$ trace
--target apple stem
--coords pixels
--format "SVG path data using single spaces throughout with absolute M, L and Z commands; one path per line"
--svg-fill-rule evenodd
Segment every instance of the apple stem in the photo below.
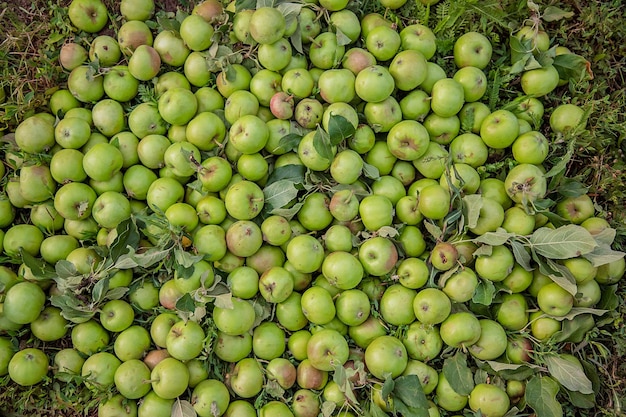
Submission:
M 320 43 L 315 41 L 315 39 L 309 36 L 309 38 L 308 38 L 310 42 L 316 46 L 316 47 L 321 48 L 321 44 Z

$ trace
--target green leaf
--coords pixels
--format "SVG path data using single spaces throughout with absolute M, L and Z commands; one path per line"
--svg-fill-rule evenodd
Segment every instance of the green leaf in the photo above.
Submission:
M 582 183 L 573 179 L 563 178 L 560 182 L 557 188 L 557 192 L 562 196 L 567 198 L 572 197 L 578 197 L 587 193 L 590 187 Z
M 284 397 L 285 391 L 276 380 L 267 380 L 267 381 L 263 388 L 266 393 L 271 396 L 275 398 L 280 399 Z
M 437 240 L 443 235 L 443 232 L 441 228 L 437 225 L 426 220 L 424 222 L 424 226 L 425 228 L 434 239 Z
M 256 8 L 256 0 L 236 0 L 235 3 L 235 10 L 239 12 L 239 11 L 247 9 L 252 9 Z
M 100 279 L 94 286 L 92 290 L 92 298 L 95 303 L 98 303 L 104 300 L 105 296 L 109 289 L 109 279 L 107 276 L 106 278 Z
M 492 246 L 500 246 L 505 244 L 511 239 L 516 236 L 516 234 L 507 232 L 503 228 L 499 228 L 494 232 L 488 232 L 474 239 L 473 238 L 473 242 L 479 244 L 484 244 Z
M 292 182 L 299 184 L 303 183 L 306 170 L 306 167 L 302 165 L 289 164 L 277 168 L 272 171 L 267 180 L 266 185 L 267 186 L 271 184 L 280 180 L 289 180 Z
M 363 174 L 368 178 L 376 180 L 376 179 L 380 178 L 380 173 L 378 169 L 378 168 L 373 165 L 372 165 L 365 162 L 363 164 Z
M 288 2 L 279 4 L 276 8 L 284 15 L 286 23 L 286 27 L 290 27 L 297 19 L 303 6 L 303 3 Z
M 605 245 L 611 246 L 613 243 L 617 234 L 616 230 L 608 226 L 598 233 L 594 234 L 593 236 L 596 241 L 600 246 Z
M 22 261 L 31 271 L 34 277 L 41 280 L 52 279 L 56 278 L 57 276 L 56 272 L 54 267 L 53 267 L 42 259 L 34 257 L 29 253 L 20 248 L 20 253 Z
M 300 29 L 300 22 L 298 22 L 297 28 L 294 32 L 289 38 L 291 43 L 293 47 L 298 53 L 303 54 L 304 50 L 302 44 L 302 32 Z
M 337 44 L 338 46 L 342 46 L 349 45 L 353 41 L 346 35 L 337 27 L 336 29 L 335 27 L 335 32 L 337 40 Z
M 601 299 L 595 307 L 599 309 L 609 310 L 613 310 L 617 309 L 620 303 L 621 297 L 618 297 L 617 292 L 617 285 L 611 285 L 603 287 Z
M 275 182 L 264 188 L 263 191 L 265 198 L 265 205 L 270 212 L 276 209 L 284 208 L 296 199 L 299 191 L 292 180 L 284 179 Z
M 372 417 L 388 417 L 388 414 L 384 411 L 372 400 L 371 400 L 369 404 L 369 412 L 371 416 Z
M 140 239 L 140 233 L 132 217 L 130 217 L 119 224 L 116 229 L 117 234 L 110 247 L 110 256 L 114 262 L 122 255 L 129 252 L 128 247 L 137 247 Z
M 468 228 L 472 228 L 476 227 L 478 220 L 480 216 L 480 211 L 483 205 L 483 199 L 481 195 L 477 194 L 471 194 L 463 197 L 463 203 L 466 214 L 465 215 L 465 219 Z
M 495 286 L 492 281 L 481 279 L 478 284 L 472 297 L 472 301 L 475 303 L 488 306 L 492 304 L 496 291 Z
M 565 80 L 569 80 L 571 79 L 576 80 L 593 79 L 593 74 L 591 71 L 591 64 L 582 56 L 575 54 L 563 54 L 555 56 L 553 65 L 557 70 L 561 79 Z
M 473 257 L 476 258 L 479 256 L 489 256 L 491 255 L 493 250 L 493 245 L 483 244 L 478 247 L 473 253 Z
M 559 321 L 567 320 L 571 320 L 575 317 L 582 314 L 592 314 L 597 316 L 601 316 L 607 313 L 608 310 L 599 309 L 582 307 L 573 307 L 569 313 L 563 316 L 549 316 Z
M 565 172 L 570 163 L 572 157 L 573 157 L 576 147 L 576 141 L 572 139 L 567 145 L 567 150 L 565 154 L 560 157 L 558 161 L 544 176 L 547 178 L 551 178 L 553 177 L 558 178 L 559 175 Z
M 382 387 L 381 394 L 383 400 L 387 401 L 395 387 L 395 382 L 392 378 L 388 376 L 385 380 Z
M 590 409 L 596 407 L 596 400 L 594 394 L 583 394 L 579 392 L 575 391 L 571 391 L 566 389 L 564 389 L 568 396 L 569 400 L 574 407 L 584 409 Z
M 232 295 L 229 291 L 228 293 L 221 294 L 214 297 L 214 306 L 222 308 L 231 309 L 233 308 Z
M 335 402 L 329 401 L 323 401 L 321 405 L 321 415 L 324 417 L 330 417 L 336 409 L 337 405 Z
M 573 17 L 574 13 L 570 11 L 566 11 L 559 8 L 555 6 L 547 6 L 541 16 L 542 20 L 546 22 L 552 22 L 566 18 Z
M 171 413 L 171 417 L 196 417 L 197 413 L 190 402 L 186 400 L 182 400 L 178 397 L 174 403 L 173 402 Z
M 162 31 L 171 31 L 178 32 L 180 29 L 180 23 L 177 19 L 161 16 L 157 16 L 157 22 L 159 25 Z
M 591 252 L 583 255 L 584 258 L 588 260 L 592 263 L 594 267 L 597 267 L 617 261 L 621 259 L 625 256 L 625 253 L 623 252 L 613 250 L 609 245 L 604 244 L 600 244 Z
M 356 129 L 353 124 L 344 117 L 340 115 L 331 114 L 329 119 L 328 126 L 328 134 L 330 138 L 330 143 L 333 145 L 337 145 L 354 134 Z
M 572 295 L 575 296 L 577 292 L 577 285 L 575 279 L 567 267 L 554 261 L 551 259 L 546 260 L 552 270 L 557 272 L 548 274 L 553 281 Z
M 454 391 L 461 395 L 469 395 L 474 387 L 473 375 L 471 369 L 467 366 L 466 355 L 460 351 L 457 351 L 454 356 L 445 359 L 443 364 L 442 371 L 444 374 L 446 379 Z
M 428 414 L 429 403 L 424 393 L 418 375 L 408 375 L 406 376 L 401 376 L 395 379 L 395 386 L 393 391 L 394 399 L 394 404 L 398 399 L 400 400 L 409 407 L 418 409 L 418 416 L 428 417 L 429 413 Z
M 576 316 L 569 320 L 562 320 L 561 330 L 554 335 L 554 339 L 559 342 L 566 341 L 576 343 L 582 342 L 587 332 L 595 326 L 595 321 L 592 314 L 584 313 Z
M 73 277 L 80 275 L 77 270 L 74 264 L 66 260 L 59 260 L 55 265 L 55 271 L 58 277 L 62 279 Z
M 530 244 L 532 248 L 537 254 L 552 259 L 567 259 L 583 255 L 592 252 L 597 245 L 593 237 L 586 229 L 581 226 L 571 224 L 554 229 L 544 227 L 537 229 L 530 237 Z
M 314 135 L 313 142 L 314 148 L 319 155 L 321 157 L 329 161 L 333 159 L 334 155 L 333 151 L 330 137 L 328 133 L 319 125 Z
M 180 311 L 189 312 L 194 312 L 196 307 L 195 302 L 192 297 L 191 294 L 187 293 L 181 297 L 177 300 L 176 305 L 176 309 Z
M 532 56 L 532 43 L 531 39 L 526 39 L 522 42 L 521 40 L 512 34 L 509 38 L 509 44 L 511 52 L 511 62 L 514 68 L 521 65 L 520 73 L 523 69 L 527 62 L 529 57 Z M 519 63 L 522 61 L 523 65 Z
M 556 396 L 559 390 L 559 385 L 552 377 L 535 375 L 529 379 L 526 386 L 525 397 L 526 402 L 535 412 L 538 417 L 560 417 L 564 416 L 561 404 L 557 401 Z
M 485 361 L 495 372 L 510 371 L 515 371 L 526 368 L 540 368 L 540 366 L 527 363 L 523 364 L 514 364 L 489 360 Z
M 114 267 L 118 269 L 129 269 L 137 267 L 150 268 L 167 257 L 172 250 L 168 248 L 164 249 L 157 247 L 153 247 L 143 252 L 138 254 L 132 250 L 127 254 L 121 256 L 115 264 Z
M 427 417 L 430 415 L 428 409 L 429 408 L 421 408 L 411 407 L 407 405 L 402 401 L 397 399 L 393 401 L 395 410 L 400 416 L 407 417 Z
M 287 152 L 295 150 L 298 146 L 302 138 L 302 136 L 296 133 L 289 133 L 281 138 L 279 141 L 278 148 L 271 151 L 279 150 Z
M 517 263 L 521 265 L 526 271 L 531 271 L 535 268 L 531 264 L 532 259 L 527 249 L 523 244 L 516 240 L 511 240 L 510 244 L 511 246 L 512 252 Z
M 129 289 L 126 287 L 116 287 L 108 290 L 105 296 L 105 299 L 111 300 L 124 298 L 123 297 L 128 293 Z
M 567 389 L 585 394 L 589 394 L 593 393 L 592 384 L 584 372 L 582 367 L 558 355 L 546 355 L 543 359 L 545 362 L 551 376 Z

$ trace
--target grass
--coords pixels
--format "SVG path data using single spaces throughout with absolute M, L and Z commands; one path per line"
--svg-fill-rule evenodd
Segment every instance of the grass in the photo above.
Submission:
M 617 231 L 616 249 L 626 250 L 626 49 L 625 2 L 621 0 L 601 1 L 566 0 L 560 1 L 549 0 L 545 3 L 573 12 L 573 17 L 543 24 L 553 42 L 565 45 L 573 52 L 590 60 L 593 79 L 574 83 L 547 98 L 550 103 L 569 101 L 590 110 L 587 130 L 575 140 L 575 155 L 567 165 L 567 176 L 587 186 L 598 210 Z M 56 89 L 64 87 L 67 76 L 58 63 L 58 50 L 67 39 L 74 37 L 84 42 L 85 34 L 78 33 L 71 27 L 66 11 L 69 0 L 37 0 L 33 2 L 19 0 L 15 2 L 0 2 L 0 85 L 7 97 L 0 106 L 0 133 L 9 133 L 27 116 L 46 108 L 49 97 Z M 597 407 L 588 411 L 568 408 L 567 415 L 624 415 L 621 407 L 626 402 L 626 290 L 623 284 L 615 290 L 613 314 L 598 329 L 594 329 L 581 344 L 569 347 L 597 366 L 602 383 Z M 525 0 L 508 0 L 477 2 L 467 0 L 471 7 L 461 15 L 453 2 L 448 1 L 444 7 L 427 9 L 411 2 L 393 17 L 401 20 L 418 17 L 440 23 L 440 48 L 450 50 L 453 36 L 469 28 L 481 31 L 500 41 L 494 48 L 501 52 L 508 35 L 509 24 L 531 16 Z M 52 379 L 33 389 L 13 387 L 6 389 L 6 377 L 0 380 L 0 405 L 10 403 L 32 416 L 65 416 L 95 415 L 97 399 L 80 384 L 73 385 L 71 390 L 61 393 Z M 157 2 L 159 10 L 174 11 L 181 2 L 167 0 Z M 117 1 L 106 0 L 115 26 L 119 6 Z M 501 87 L 504 92 L 517 81 L 513 79 L 504 81 Z M 374 7 L 371 0 L 364 7 L 369 10 Z M 556 155 L 562 155 L 565 149 L 555 149 Z M 449 65 L 450 60 L 444 57 L 440 63 Z M 82 409 L 90 403 L 89 412 Z

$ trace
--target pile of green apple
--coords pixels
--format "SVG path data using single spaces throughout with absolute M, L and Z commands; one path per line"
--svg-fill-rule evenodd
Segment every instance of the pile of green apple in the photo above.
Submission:
M 543 97 L 566 84 L 583 58 L 555 45 L 536 22 L 511 33 L 511 63 L 498 63 L 511 74 L 509 89 L 521 88 L 519 97 L 495 109 L 490 104 L 499 87 L 485 72 L 494 66 L 490 39 L 472 31 L 457 38 L 453 49 L 454 73 L 436 63 L 437 39 L 432 30 L 416 21 L 393 23 L 377 12 L 361 16 L 357 3 L 340 0 L 318 0 L 304 3 L 205 0 L 189 14 L 161 15 L 153 22 L 153 0 L 122 0 L 116 37 L 99 34 L 110 18 L 101 0 L 73 0 L 67 14 L 83 37 L 69 40 L 60 51 L 60 63 L 69 75 L 66 86 L 51 95 L 48 110 L 29 117 L 4 138 L 0 208 L 0 247 L 5 261 L 0 268 L 0 371 L 4 385 L 83 384 L 101 399 L 98 416 L 385 416 L 440 416 L 474 412 L 485 417 L 534 413 L 541 417 L 563 416 L 562 402 L 592 408 L 599 383 L 594 367 L 564 348 L 580 342 L 607 314 L 625 269 L 624 254 L 611 249 L 616 232 L 598 214 L 586 187 L 562 175 L 589 114 L 569 102 L 545 109 Z M 388 11 L 404 6 L 404 1 L 379 1 Z M 560 163 L 549 157 L 560 151 Z

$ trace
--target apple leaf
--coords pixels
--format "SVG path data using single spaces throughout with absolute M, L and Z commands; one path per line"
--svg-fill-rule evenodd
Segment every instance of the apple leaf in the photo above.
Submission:
M 429 413 L 428 414 L 429 403 L 424 393 L 418 375 L 408 375 L 404 376 L 401 376 L 395 379 L 395 386 L 393 391 L 394 401 L 395 405 L 399 400 L 407 406 L 416 410 L 415 415 L 422 417 L 428 417 Z
M 525 398 L 526 402 L 535 412 L 538 417 L 560 417 L 564 416 L 561 404 L 557 401 L 556 396 L 559 390 L 559 384 L 553 378 L 546 376 L 535 375 L 528 380 L 525 392 Z
M 428 406 L 424 408 L 413 407 L 409 406 L 399 399 L 394 399 L 394 408 L 398 415 L 405 417 L 427 417 L 430 415 L 428 410 Z
M 474 383 L 472 371 L 467 365 L 466 355 L 460 351 L 457 351 L 454 356 L 446 358 L 443 364 L 442 371 L 451 388 L 460 395 L 469 395 L 474 387 Z
M 235 11 L 239 12 L 239 11 L 248 9 L 252 9 L 256 8 L 256 0 L 235 0 Z
M 115 268 L 120 269 L 131 269 L 137 267 L 148 268 L 161 261 L 167 257 L 170 253 L 170 248 L 163 249 L 158 247 L 153 247 L 141 253 L 136 253 L 133 248 L 129 248 L 129 252 L 121 256 L 114 265 Z
M 86 306 L 73 295 L 62 295 L 54 295 L 49 298 L 52 305 L 61 309 L 61 315 L 66 319 L 74 323 L 82 323 L 87 321 L 95 315 L 95 309 Z
M 20 255 L 23 263 L 28 267 L 35 278 L 40 280 L 53 279 L 57 277 L 57 275 L 54 267 L 53 267 L 42 259 L 36 258 L 29 253 L 20 248 Z
M 583 394 L 577 391 L 571 391 L 567 389 L 564 389 L 572 405 L 577 408 L 588 409 L 594 408 L 597 404 L 596 403 L 595 394 Z
M 398 229 L 395 228 L 390 226 L 383 226 L 376 231 L 378 235 L 384 237 L 388 238 L 392 238 L 398 236 L 399 234 Z
M 609 310 L 591 308 L 583 307 L 573 307 L 569 313 L 563 316 L 548 316 L 554 319 L 560 321 L 567 320 L 571 320 L 575 317 L 582 314 L 588 314 L 586 313 L 592 314 L 597 316 L 601 316 L 607 313 Z
M 438 240 L 443 234 L 443 232 L 441 228 L 437 225 L 429 221 L 425 220 L 424 221 L 424 226 L 431 236 L 436 240 Z
M 337 27 L 335 30 L 336 33 L 337 43 L 340 47 L 341 46 L 349 45 L 353 41 L 346 35 Z
M 494 232 L 488 232 L 472 240 L 475 243 L 480 243 L 492 246 L 500 246 L 505 244 L 511 239 L 516 236 L 514 233 L 508 233 L 504 228 L 499 228 Z
M 277 168 L 273 170 L 271 174 L 270 174 L 266 183 L 266 186 L 280 180 L 289 180 L 295 183 L 300 184 L 304 183 L 304 178 L 306 170 L 306 167 L 302 165 L 289 164 Z
M 569 270 L 565 266 L 558 263 L 551 259 L 547 259 L 546 261 L 549 266 L 554 272 L 548 274 L 553 281 L 572 295 L 575 296 L 577 292 L 577 287 L 575 279 Z
M 268 379 L 263 388 L 266 393 L 271 396 L 279 399 L 284 397 L 285 391 L 279 384 L 276 380 L 270 380 Z
M 354 134 L 356 130 L 353 124 L 344 117 L 340 115 L 331 114 L 328 123 L 328 134 L 330 138 L 330 143 L 333 145 L 337 145 Z
M 483 199 L 481 195 L 477 194 L 465 195 L 462 199 L 464 208 L 466 212 L 465 216 L 467 224 L 467 227 L 472 228 L 476 227 L 478 220 L 480 216 L 480 211 L 483 205 Z
M 298 21 L 297 28 L 294 32 L 289 38 L 291 43 L 293 47 L 298 53 L 303 54 L 304 50 L 302 44 L 302 33 L 300 29 L 300 24 Z
M 472 300 L 474 303 L 488 306 L 492 304 L 496 291 L 495 285 L 491 281 L 487 280 L 481 279 L 478 284 L 472 297 Z
M 133 217 L 132 216 L 118 224 L 116 230 L 117 234 L 110 247 L 109 255 L 114 262 L 122 255 L 129 252 L 129 247 L 137 247 L 140 239 L 140 234 Z
M 593 393 L 592 384 L 580 366 L 558 355 L 546 355 L 543 359 L 545 362 L 551 376 L 567 389 L 585 394 L 589 394 Z
M 280 3 L 276 8 L 283 14 L 284 18 L 285 16 L 286 27 L 290 27 L 297 19 L 304 4 L 300 3 L 289 2 Z M 300 32 L 297 29 L 296 32 Z
M 180 311 L 187 312 L 194 312 L 195 310 L 195 302 L 192 297 L 190 293 L 186 293 L 176 301 L 176 309 Z
M 109 277 L 104 278 L 99 280 L 94 286 L 92 290 L 92 299 L 95 303 L 99 303 L 104 300 L 105 296 L 109 289 Z
M 279 150 L 287 152 L 295 150 L 298 146 L 302 138 L 302 136 L 296 133 L 289 133 L 281 138 L 277 148 L 272 150 L 273 151 Z
M 561 330 L 554 335 L 554 339 L 558 342 L 566 341 L 576 343 L 580 343 L 584 338 L 585 334 L 595 326 L 595 321 L 592 315 L 587 313 L 583 313 L 576 316 L 569 320 L 562 320 Z
M 483 244 L 478 247 L 473 253 L 473 257 L 476 258 L 479 256 L 489 256 L 491 255 L 493 250 L 493 246 L 488 244 Z
M 587 193 L 590 187 L 579 181 L 573 179 L 567 178 L 562 178 L 559 182 L 557 189 L 558 194 L 564 197 L 577 197 L 583 195 Z
M 63 259 L 58 261 L 55 265 L 55 271 L 58 277 L 58 278 L 65 279 L 73 277 L 80 275 L 77 270 L 74 264 L 69 261 Z
M 189 252 L 182 250 L 175 249 L 174 252 L 175 258 L 177 263 L 182 266 L 186 268 L 190 268 L 194 266 L 198 262 L 203 259 L 202 255 L 193 255 Z
M 553 64 L 559 73 L 560 78 L 566 80 L 572 79 L 576 80 L 593 79 L 594 77 L 590 62 L 580 55 L 568 53 L 570 54 L 563 54 L 555 56 Z
M 157 22 L 159 25 L 162 31 L 170 31 L 179 32 L 181 23 L 175 18 L 173 18 L 161 15 L 161 16 L 157 15 L 156 18 L 157 18 Z
M 232 295 L 229 291 L 228 293 L 219 294 L 214 296 L 214 305 L 221 308 L 231 309 L 233 308 Z
M 527 363 L 523 364 L 515 364 L 495 361 L 491 360 L 487 360 L 486 362 L 492 370 L 496 372 L 509 371 L 515 371 L 526 368 L 540 368 L 540 366 L 532 364 Z
M 267 207 L 267 211 L 271 213 L 276 209 L 282 209 L 297 198 L 299 190 L 296 187 L 294 182 L 289 179 L 281 179 L 265 187 L 263 190 L 265 198 L 265 206 Z
M 598 246 L 592 235 L 586 229 L 578 225 L 570 224 L 554 229 L 543 227 L 539 228 L 531 235 L 529 240 L 531 248 L 538 254 L 547 258 L 554 259 L 567 259 L 583 255 L 591 252 Z
M 172 417 L 196 417 L 197 413 L 189 401 L 179 399 L 178 397 L 172 406 L 171 413 Z
M 376 180 L 376 179 L 380 178 L 380 173 L 378 169 L 378 168 L 373 165 L 372 165 L 365 162 L 363 164 L 363 174 L 368 178 Z
M 395 387 L 395 381 L 389 376 L 387 376 L 383 384 L 381 392 L 381 396 L 384 401 L 387 402 L 389 398 Z
M 116 287 L 110 289 L 106 292 L 105 299 L 108 300 L 115 300 L 123 298 L 128 292 L 130 290 L 126 287 Z
M 526 271 L 531 271 L 535 269 L 531 264 L 532 259 L 527 249 L 523 244 L 516 240 L 511 240 L 510 244 L 511 246 L 512 252 L 517 263 L 521 265 Z
M 333 159 L 334 155 L 332 148 L 331 140 L 329 134 L 319 125 L 314 135 L 313 142 L 314 147 L 317 152 L 319 156 L 330 161 Z
M 372 400 L 371 399 L 369 406 L 369 416 L 374 417 L 386 417 L 389 415 L 384 411 Z
M 606 227 L 598 233 L 593 234 L 594 238 L 599 245 L 612 245 L 617 234 L 617 230 L 610 227 Z
M 623 252 L 613 250 L 608 244 L 600 244 L 591 252 L 582 256 L 588 260 L 592 263 L 594 267 L 597 267 L 617 261 L 625 256 L 625 253 Z
M 566 11 L 559 8 L 555 6 L 547 6 L 541 16 L 542 20 L 546 22 L 552 22 L 566 18 L 573 17 L 574 13 L 570 11 Z

